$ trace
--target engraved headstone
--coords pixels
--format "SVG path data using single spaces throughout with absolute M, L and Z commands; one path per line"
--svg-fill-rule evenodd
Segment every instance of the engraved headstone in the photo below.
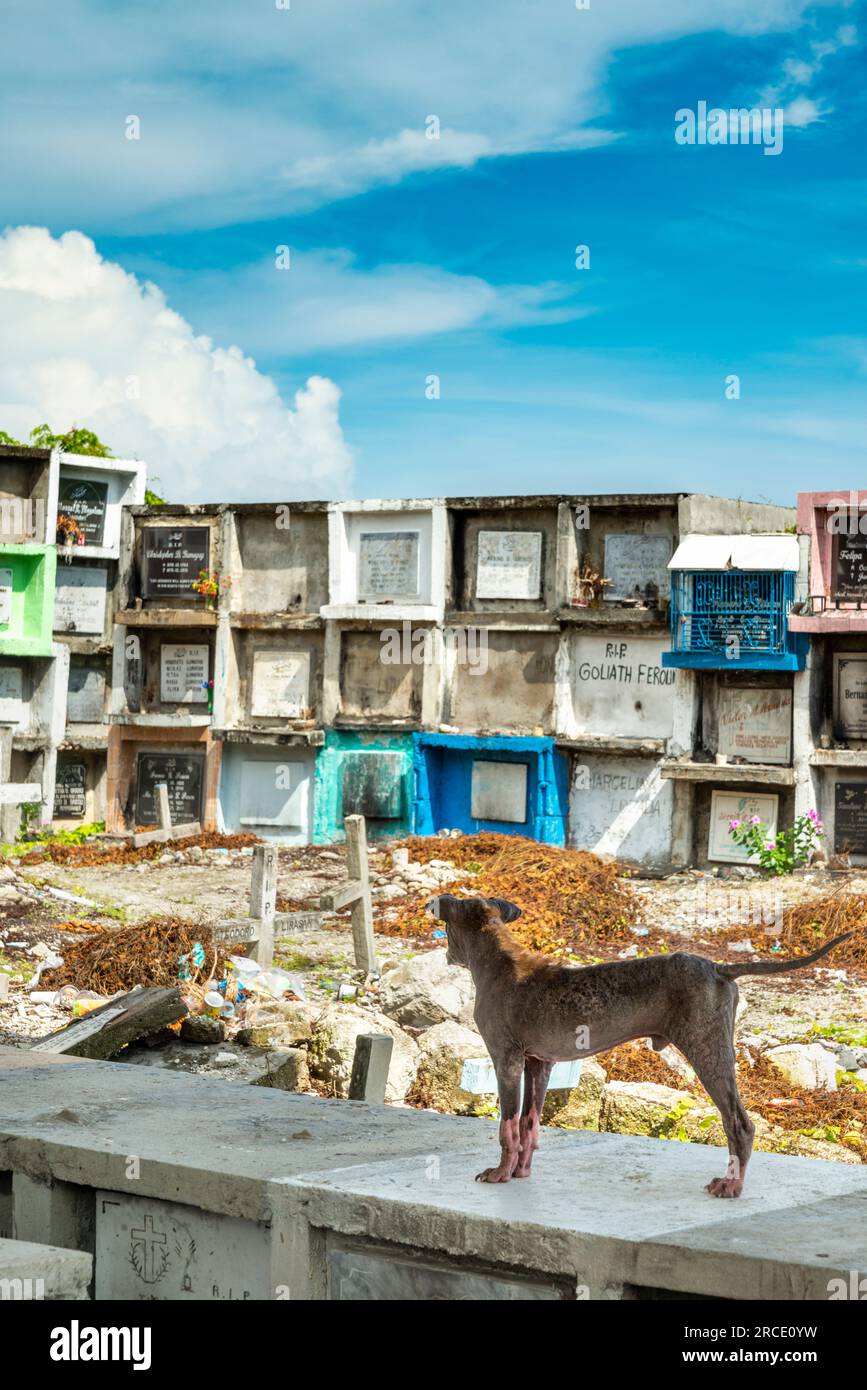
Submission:
M 19 667 L 0 666 L 0 724 L 16 725 L 20 723 L 23 715 L 23 669 Z
M 372 751 L 353 752 L 345 754 L 343 764 L 342 816 L 361 815 L 371 819 L 396 819 L 400 817 L 403 803 L 403 758 L 399 753 Z
M 488 760 L 475 760 L 472 765 L 471 784 L 471 815 L 475 820 L 517 823 L 524 823 L 527 819 L 527 765 L 523 763 L 513 763 Z
M 254 825 L 301 829 L 306 823 L 307 799 L 309 787 L 309 779 L 305 766 L 301 763 L 255 760 L 248 760 L 241 765 L 240 821 L 242 825 Z
M 167 783 L 172 824 L 184 824 L 201 820 L 204 783 L 204 754 L 139 753 L 138 757 L 137 776 L 136 825 L 155 826 L 159 822 L 156 786 L 161 782 Z
M 58 498 L 58 512 L 73 518 L 84 531 L 84 545 L 99 546 L 103 544 L 108 492 L 108 483 L 80 478 L 61 477 Z
M 792 709 L 792 691 L 788 689 L 740 688 L 723 686 L 720 691 L 719 726 L 718 747 L 720 752 L 730 757 L 740 757 L 749 762 L 786 765 L 791 759 Z
M 837 554 L 835 596 L 845 599 L 867 599 L 867 535 L 856 534 L 851 536 L 840 536 Z
M 102 634 L 105 623 L 107 592 L 107 570 L 103 568 L 85 567 L 67 567 L 59 564 L 56 578 L 54 616 L 54 631 L 68 633 Z
M 415 531 L 361 532 L 359 541 L 358 599 L 380 601 L 388 599 L 417 598 L 419 594 L 419 532 Z
M 80 763 L 58 763 L 56 770 L 55 797 L 53 814 L 56 819 L 83 819 L 86 813 L 86 766 Z
M 151 1301 L 175 1300 L 210 1301 L 268 1300 L 275 1296 L 269 1280 L 269 1227 L 246 1219 L 210 1213 L 189 1206 L 117 1192 L 96 1191 L 95 1296 L 98 1300 Z
M 542 532 L 480 531 L 478 537 L 476 598 L 530 600 L 541 596 L 541 574 Z
M 10 568 L 0 568 L 0 627 L 7 626 L 11 619 L 13 583 L 13 573 Z
M 742 821 L 748 820 L 755 815 L 767 826 L 769 838 L 773 839 L 777 831 L 779 796 L 775 794 L 760 794 L 716 790 L 712 792 L 708 850 L 709 860 L 745 864 L 751 862 L 752 857 L 746 848 L 735 843 L 730 834 L 730 820 L 735 819 Z
M 867 854 L 867 782 L 846 782 L 838 781 L 835 785 L 835 806 L 834 843 L 835 853 L 844 853 L 849 852 L 861 855 Z
M 208 527 L 183 527 L 175 528 L 150 526 L 142 530 L 142 578 L 143 598 L 150 599 L 165 597 L 185 597 L 194 603 L 198 597 L 191 587 L 202 569 L 209 569 L 210 531 Z
M 672 539 L 665 535 L 610 534 L 605 536 L 604 576 L 612 582 L 603 591 L 604 599 L 617 601 L 632 600 L 650 601 L 669 595 L 669 574 L 667 566 L 671 557 Z
M 310 653 L 305 651 L 286 651 L 282 649 L 259 649 L 254 652 L 253 659 L 251 702 L 251 716 L 256 717 L 272 717 L 295 719 L 303 717 L 309 705 Z
M 867 655 L 852 656 L 839 654 L 835 660 L 836 669 L 835 690 L 835 722 L 840 736 L 861 739 L 867 738 Z
M 168 703 L 207 703 L 208 697 L 207 683 L 209 678 L 209 649 L 206 643 L 193 645 L 164 643 L 160 647 L 161 665 L 161 701 Z
M 103 717 L 105 686 L 105 671 L 72 659 L 70 666 L 67 700 L 67 722 L 101 722 Z

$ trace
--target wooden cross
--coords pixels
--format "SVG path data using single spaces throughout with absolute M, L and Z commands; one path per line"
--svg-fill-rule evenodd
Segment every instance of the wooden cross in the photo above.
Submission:
M 348 880 L 331 892 L 320 896 L 319 907 L 327 911 L 337 911 L 352 904 L 351 918 L 356 965 L 368 973 L 377 973 L 379 969 L 375 951 L 365 820 L 360 814 L 345 817 Z
M 261 845 L 254 848 L 253 859 L 249 917 L 231 920 L 221 920 L 211 929 L 215 941 L 224 944 L 242 944 L 248 947 L 248 954 L 265 968 L 273 963 L 275 933 L 307 929 L 318 926 L 322 916 L 321 912 L 276 913 L 278 850 L 276 845 Z

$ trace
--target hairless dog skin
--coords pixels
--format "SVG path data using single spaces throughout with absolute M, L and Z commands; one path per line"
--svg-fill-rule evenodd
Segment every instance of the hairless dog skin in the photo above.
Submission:
M 748 974 L 767 975 L 810 965 L 854 933 L 842 934 L 804 958 L 724 966 L 685 952 L 584 967 L 567 967 L 521 946 L 504 925 L 522 915 L 518 906 L 500 899 L 460 898 L 446 894 L 430 899 L 426 910 L 447 927 L 448 962 L 470 969 L 476 989 L 474 1017 L 496 1070 L 500 1104 L 500 1163 L 477 1174 L 477 1180 L 494 1183 L 529 1177 L 533 1154 L 538 1145 L 540 1117 L 553 1063 L 591 1056 L 634 1038 L 649 1037 L 657 1052 L 671 1042 L 685 1055 L 720 1113 L 730 1149 L 726 1176 L 712 1180 L 705 1189 L 716 1197 L 735 1198 L 741 1194 L 755 1130 L 738 1094 L 733 1034 L 738 993 L 735 977 Z M 525 1081 L 519 1115 L 521 1075 Z

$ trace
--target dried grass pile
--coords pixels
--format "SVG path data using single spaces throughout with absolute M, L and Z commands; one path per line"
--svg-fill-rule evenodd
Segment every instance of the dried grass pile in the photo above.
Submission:
M 43 975 L 44 987 L 57 989 L 66 984 L 108 995 L 140 985 L 145 986 L 171 986 L 178 983 L 178 960 L 180 955 L 189 953 L 195 942 L 201 942 L 206 954 L 205 974 L 210 975 L 217 954 L 217 966 L 221 964 L 225 952 L 215 946 L 210 929 L 204 925 L 172 917 L 153 918 L 143 924 L 117 929 L 104 929 L 82 940 L 63 945 L 64 966 Z
M 154 843 L 136 849 L 129 845 L 110 845 L 96 840 L 76 845 L 48 843 L 20 857 L 19 862 L 27 866 L 50 862 L 63 866 L 80 867 L 115 864 L 122 865 L 134 864 L 155 859 L 168 850 L 172 852 L 188 850 L 194 847 L 236 849 L 253 846 L 262 843 L 258 837 L 249 833 L 229 834 L 205 832 L 200 835 L 178 839 L 165 843 Z

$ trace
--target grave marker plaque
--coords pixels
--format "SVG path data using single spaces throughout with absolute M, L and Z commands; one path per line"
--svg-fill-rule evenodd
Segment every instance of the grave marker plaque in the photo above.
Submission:
M 669 595 L 669 574 L 667 566 L 671 557 L 672 539 L 665 535 L 610 534 L 605 536 L 604 577 L 612 581 L 603 591 L 604 598 L 611 601 L 640 600 L 645 602 Z
M 749 762 L 786 765 L 791 761 L 792 693 L 790 689 L 739 688 L 723 686 L 720 691 L 719 728 L 718 743 L 719 751 L 730 757 L 740 757 Z
M 240 821 L 242 825 L 256 825 L 299 829 L 306 824 L 307 793 L 309 782 L 306 769 L 302 763 L 255 760 L 244 761 L 241 770 L 241 798 Z
M 68 567 L 59 565 L 56 580 L 53 631 L 68 633 L 85 633 L 100 634 L 104 631 L 107 597 L 107 570 L 103 568 L 83 567 Z
M 86 768 L 84 764 L 58 763 L 56 770 L 55 797 L 53 815 L 59 819 L 84 819 L 86 812 Z
M 103 545 L 108 493 L 108 483 L 93 480 L 61 477 L 58 498 L 58 512 L 71 517 L 78 522 L 84 533 L 84 545 L 99 546 Z
M 541 574 L 542 532 L 480 531 L 478 535 L 478 548 L 476 590 L 476 598 L 533 600 L 541 597 Z
M 836 573 L 836 596 L 845 599 L 867 599 L 867 536 L 859 534 L 850 536 L 840 534 L 838 542 Z
M 506 822 L 521 824 L 527 820 L 527 765 L 522 763 L 476 760 L 472 763 L 471 786 L 471 815 L 475 820 Z
M 835 785 L 835 810 L 834 843 L 835 853 L 851 852 L 860 855 L 867 855 L 867 782 L 845 782 L 837 781 Z
M 195 603 L 199 597 L 192 589 L 193 580 L 197 580 L 200 570 L 209 569 L 210 547 L 210 530 L 206 527 L 145 527 L 142 532 L 142 575 L 143 597 L 149 599 L 164 597 L 184 597 Z
M 185 824 L 201 820 L 204 784 L 204 754 L 139 753 L 137 771 L 136 825 L 155 826 L 159 820 L 156 787 L 161 781 L 167 783 L 172 824 Z
M 362 815 L 370 819 L 397 819 L 401 815 L 403 800 L 403 759 L 401 753 L 370 751 L 366 752 L 349 752 L 344 756 L 343 779 L 342 816 Z
M 23 715 L 23 669 L 19 667 L 12 667 L 0 666 L 0 723 L 5 724 L 16 725 L 20 723 Z
M 359 541 L 358 599 L 378 601 L 389 599 L 419 598 L 419 531 L 361 532 Z
M 745 864 L 754 862 L 746 848 L 735 843 L 730 837 L 729 822 L 733 819 L 744 820 L 756 815 L 768 828 L 769 838 L 773 839 L 777 831 L 779 796 L 775 794 L 757 794 L 716 790 L 712 792 L 708 850 L 709 860 Z
M 294 719 L 303 717 L 309 703 L 310 653 L 305 651 L 288 652 L 282 649 L 259 649 L 254 652 L 251 688 L 251 716 L 256 717 L 270 717 Z
M 859 656 L 835 655 L 836 676 L 835 683 L 835 703 L 834 714 L 838 732 L 842 737 L 867 738 L 867 653 Z
M 0 627 L 8 626 L 11 618 L 13 583 L 13 573 L 10 568 L 0 568 Z
M 208 703 L 208 691 L 205 687 L 209 677 L 209 649 L 207 644 L 186 645 L 165 643 L 160 647 L 161 665 L 161 676 L 160 699 L 166 703 Z
M 70 667 L 67 701 L 67 722 L 101 722 L 103 716 L 105 684 L 105 671 L 88 666 L 72 660 Z

